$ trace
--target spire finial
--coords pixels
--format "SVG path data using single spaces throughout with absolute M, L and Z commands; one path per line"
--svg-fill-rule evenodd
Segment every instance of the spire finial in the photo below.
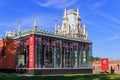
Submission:
M 66 4 L 64 4 L 64 9 L 66 9 Z
M 20 35 L 21 31 L 21 21 L 18 21 L 18 35 Z
M 56 19 L 54 20 L 55 26 L 55 32 L 56 34 L 57 26 L 57 20 Z
M 79 8 L 77 8 L 77 16 L 79 16 Z
M 80 15 L 79 12 L 79 8 L 77 8 L 77 18 L 81 21 Z
M 34 29 L 36 32 L 37 28 L 37 19 L 36 21 L 37 14 L 34 14 Z
M 64 16 L 65 18 L 67 14 L 66 5 L 67 4 L 64 4 Z

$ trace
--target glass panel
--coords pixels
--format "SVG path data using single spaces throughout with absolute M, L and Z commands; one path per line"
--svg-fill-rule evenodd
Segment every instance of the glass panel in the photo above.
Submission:
M 78 65 L 78 53 L 79 52 L 75 51 L 75 62 L 74 67 L 76 68 Z
M 56 54 L 57 58 L 58 62 L 57 60 L 58 67 L 60 67 L 60 62 L 61 64 L 60 59 L 61 56 L 60 53 L 61 55 L 60 50 L 59 47 L 56 52 L 57 52 L 57 56 Z
M 47 67 L 52 66 L 52 48 L 48 49 L 50 50 L 46 50 L 45 57 L 46 55 L 45 60 L 46 67 L 47 66 L 49 66 Z
M 25 59 L 24 55 L 18 55 L 18 65 L 22 65 L 20 64 L 24 65 L 24 57 Z
M 65 55 L 65 59 L 66 67 L 70 67 L 70 51 L 66 51 Z
M 86 51 L 83 51 L 83 56 L 82 54 L 83 58 L 83 63 L 86 63 L 87 59 L 86 61 Z

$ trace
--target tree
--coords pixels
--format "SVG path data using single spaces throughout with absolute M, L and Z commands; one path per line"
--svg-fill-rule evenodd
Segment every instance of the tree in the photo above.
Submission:
M 101 58 L 100 57 L 96 57 L 92 56 L 92 61 L 100 61 Z

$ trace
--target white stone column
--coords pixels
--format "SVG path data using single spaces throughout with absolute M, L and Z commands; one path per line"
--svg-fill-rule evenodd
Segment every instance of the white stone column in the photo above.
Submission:
M 64 55 L 63 59 L 64 69 L 65 67 L 65 52 L 66 50 L 64 48 L 64 53 L 63 57 Z
M 74 62 L 75 60 L 74 68 L 77 68 L 78 62 L 77 58 L 78 54 L 77 53 L 79 52 L 75 51 L 74 52 Z
M 62 68 L 62 42 L 60 40 L 60 68 Z
M 92 44 L 90 44 L 89 47 L 89 66 L 92 67 Z
M 54 68 L 58 67 L 57 66 L 56 61 L 56 47 L 54 47 L 54 51 L 53 54 L 54 60 L 53 58 L 54 62 Z
M 82 59 L 81 54 L 81 50 L 79 50 L 79 67 L 81 67 L 81 57 Z

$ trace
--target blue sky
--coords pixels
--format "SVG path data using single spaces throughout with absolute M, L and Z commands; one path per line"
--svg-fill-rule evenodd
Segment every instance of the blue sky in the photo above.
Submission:
M 82 24 L 86 24 L 89 35 L 89 39 L 93 42 L 93 56 L 103 57 L 107 57 L 111 59 L 120 59 L 120 16 L 120 8 L 119 10 L 120 4 L 120 0 L 0 0 L 0 35 L 1 39 L 5 34 L 5 31 L 11 30 L 13 31 L 17 31 L 18 20 L 19 21 L 21 21 L 21 24 L 22 30 L 31 29 L 32 29 L 33 25 L 33 22 L 34 14 L 37 14 L 37 20 L 39 28 L 52 31 L 54 30 L 54 20 L 57 19 L 57 24 L 59 24 L 61 25 L 63 13 L 65 7 L 65 5 L 67 9 L 74 9 L 79 8 L 80 12 L 80 15 L 82 19 Z

